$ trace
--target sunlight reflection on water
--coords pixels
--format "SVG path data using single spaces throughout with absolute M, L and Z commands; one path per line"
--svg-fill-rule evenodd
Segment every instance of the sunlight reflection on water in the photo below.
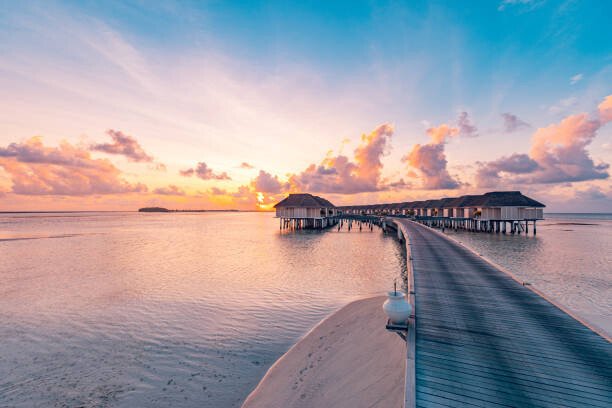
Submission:
M 87 214 L 0 215 L 0 319 L 0 406 L 104 405 L 117 406 L 238 406 L 271 364 L 303 334 L 327 314 L 351 300 L 380 293 L 388 288 L 404 267 L 400 245 L 376 229 L 372 232 L 342 231 L 279 233 L 277 221 L 270 214 L 242 213 L 185 214 L 91 213 Z

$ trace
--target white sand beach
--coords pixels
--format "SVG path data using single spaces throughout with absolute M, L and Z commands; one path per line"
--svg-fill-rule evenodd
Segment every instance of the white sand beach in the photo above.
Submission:
M 406 349 L 404 341 L 396 334 L 386 331 L 385 326 L 386 319 L 381 307 L 386 297 L 381 296 L 356 301 L 344 307 L 323 321 L 317 326 L 275 363 L 243 404 L 243 408 L 308 407 L 352 407 L 401 407 L 403 403 L 405 374 Z

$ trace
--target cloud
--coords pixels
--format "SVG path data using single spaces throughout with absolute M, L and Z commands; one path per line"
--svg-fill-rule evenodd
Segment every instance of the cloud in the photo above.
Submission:
M 558 125 L 554 125 L 538 130 L 534 136 L 534 141 L 529 155 L 539 163 L 543 170 L 535 174 L 531 179 L 534 182 L 547 183 L 577 181 L 608 178 L 608 164 L 601 164 L 595 165 L 585 148 L 593 139 L 600 126 L 599 122 L 589 119 L 584 115 L 574 115 L 565 119 Z
M 195 168 L 191 168 L 186 170 L 182 170 L 179 172 L 182 176 L 189 177 L 195 175 L 200 178 L 204 180 L 231 180 L 231 179 L 226 172 L 218 173 L 214 173 L 213 169 L 209 168 L 205 162 L 199 162 Z
M 229 194 L 227 190 L 216 187 L 211 187 L 209 191 L 211 195 L 227 195 Z
M 131 136 L 125 134 L 120 131 L 116 131 L 110 128 L 106 133 L 113 139 L 113 143 L 94 144 L 89 148 L 93 151 L 103 152 L 108 154 L 121 155 L 125 156 L 129 161 L 136 162 L 152 162 L 153 158 L 147 154 L 137 141 Z
M 219 197 L 228 201 L 232 206 L 244 208 L 262 208 L 261 204 L 264 204 L 257 198 L 262 196 L 262 192 L 258 193 L 252 189 L 252 186 L 244 185 L 238 187 L 235 191 L 230 191 L 215 187 L 208 190 L 210 195 Z M 270 196 L 269 199 L 275 202 L 279 200 L 279 198 L 275 196 Z
M 154 189 L 153 192 L 154 194 L 165 195 L 183 196 L 186 195 L 185 191 L 175 185 L 169 185 L 167 186 Z
M 463 111 L 459 115 L 456 121 L 456 127 L 448 124 L 442 124 L 436 127 L 429 127 L 426 131 L 427 135 L 431 137 L 434 144 L 442 144 L 447 142 L 449 138 L 458 136 L 471 137 L 478 137 L 478 129 L 471 121 L 467 112 Z
M 548 108 L 548 112 L 552 114 L 556 114 L 566 112 L 571 108 L 578 104 L 578 98 L 572 96 L 572 97 L 565 98 L 560 100 L 555 104 L 551 106 Z
M 442 124 L 437 127 L 431 127 L 426 130 L 427 135 L 431 137 L 433 144 L 445 144 L 448 138 L 456 136 L 460 134 L 460 130 L 457 128 L 446 124 Z
M 355 149 L 353 162 L 347 156 L 340 154 L 336 156 L 329 155 L 319 164 L 311 164 L 303 172 L 289 176 L 289 183 L 294 190 L 324 193 L 355 194 L 355 193 L 380 191 L 387 188 L 381 181 L 381 173 L 383 166 L 381 159 L 388 151 L 394 130 L 391 124 L 384 124 L 379 126 L 369 134 L 362 135 L 360 146 Z
M 253 169 L 254 167 L 254 166 L 246 162 L 242 162 L 239 167 L 243 169 Z
M 431 127 L 426 130 L 426 134 L 431 138 L 431 143 L 425 144 L 416 144 L 409 153 L 402 157 L 402 161 L 419 171 L 422 181 L 421 188 L 434 190 L 441 189 L 455 189 L 460 187 L 461 183 L 453 178 L 448 171 L 447 164 L 448 164 L 445 153 L 445 145 L 449 139 L 457 136 L 470 137 L 474 137 L 478 136 L 478 129 L 471 121 L 467 112 L 464 111 L 460 113 L 456 122 L 457 126 L 453 126 L 448 124 L 442 124 L 436 127 Z M 408 175 L 413 177 L 414 173 L 410 171 Z
M 523 121 L 515 115 L 510 113 L 502 113 L 501 115 L 504 121 L 504 132 L 511 133 L 522 128 L 526 128 L 531 126 L 529 124 Z
M 500 183 L 501 179 L 500 173 L 522 174 L 531 173 L 540 167 L 538 163 L 526 154 L 516 154 L 516 153 L 509 156 L 500 158 L 494 161 L 482 163 L 476 174 L 476 184 L 480 187 L 494 187 Z
M 612 95 L 608 95 L 598 106 L 598 112 L 599 120 L 603 123 L 607 123 L 611 121 L 612 121 Z
M 276 194 L 280 193 L 288 188 L 288 184 L 281 183 L 277 176 L 272 176 L 271 174 L 264 171 L 260 169 L 259 175 L 250 183 L 255 191 L 260 192 Z
M 482 163 L 476 175 L 477 184 L 482 187 L 487 187 L 500 182 L 539 184 L 575 182 L 608 178 L 609 163 L 595 163 L 586 149 L 596 136 L 599 129 L 612 120 L 612 95 L 606 97 L 599 106 L 595 114 L 580 113 L 568 116 L 558 123 L 537 129 L 533 135 L 529 154 L 516 154 L 486 163 Z M 503 177 L 500 173 L 505 173 Z
M 165 164 L 160 162 L 156 163 L 152 166 L 152 168 L 153 170 L 163 172 L 167 171 L 167 168 Z
M 603 192 L 599 187 L 595 186 L 591 186 L 583 190 L 577 190 L 575 193 L 575 197 L 580 200 L 604 200 L 609 198 L 606 193 Z
M 77 196 L 100 194 L 112 194 L 148 191 L 146 186 L 140 183 L 130 184 L 121 178 L 121 172 L 109 160 L 92 158 L 89 151 L 73 146 L 66 142 L 61 143 L 59 147 L 45 147 L 41 137 L 33 137 L 21 143 L 12 143 L 5 148 L 0 148 L 0 165 L 10 176 L 12 183 L 12 192 L 17 194 L 30 195 L 54 195 Z
M 423 179 L 422 188 L 427 189 L 454 189 L 459 187 L 460 183 L 452 178 L 448 172 L 447 168 L 447 162 L 444 150 L 444 143 L 434 143 L 422 145 L 418 144 L 413 147 L 412 151 L 402 158 L 402 161 L 419 170 Z
M 478 136 L 478 130 L 476 126 L 472 124 L 468 114 L 466 111 L 460 113 L 457 121 L 457 125 L 459 130 L 459 135 L 467 137 L 474 137 Z
M 570 78 L 570 84 L 573 85 L 582 80 L 583 78 L 583 74 L 580 73 L 575 75 Z

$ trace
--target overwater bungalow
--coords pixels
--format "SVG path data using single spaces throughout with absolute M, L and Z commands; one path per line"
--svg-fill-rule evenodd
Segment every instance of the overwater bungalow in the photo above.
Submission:
M 294 229 L 317 228 L 324 228 L 328 226 L 333 225 L 337 222 L 338 208 L 329 201 L 321 197 L 305 193 L 291 194 L 274 206 L 276 213 L 276 217 L 280 219 L 280 229 L 292 228 Z
M 482 195 L 467 195 L 455 198 L 447 198 L 428 203 L 428 207 L 433 208 L 432 212 L 427 213 L 426 217 L 442 217 L 442 219 L 424 221 L 440 226 L 492 232 L 505 232 L 508 223 L 511 233 L 524 231 L 528 232 L 530 221 L 536 233 L 536 221 L 543 219 L 543 209 L 545 205 L 524 195 L 519 191 L 500 191 L 498 192 L 489 192 Z
M 494 232 L 505 232 L 508 224 L 511 232 L 528 231 L 530 222 L 535 227 L 536 221 L 543 219 L 543 204 L 524 195 L 519 191 L 498 191 L 477 195 L 468 195 L 420 201 L 340 207 L 343 214 L 358 215 L 397 215 L 414 217 L 418 221 L 435 226 Z

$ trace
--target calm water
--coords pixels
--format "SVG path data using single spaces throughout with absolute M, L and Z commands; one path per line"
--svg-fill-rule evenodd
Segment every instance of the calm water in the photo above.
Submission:
M 279 233 L 277 220 L 269 214 L 243 213 L 181 214 L 91 213 L 83 214 L 0 215 L 0 406 L 32 407 L 67 406 L 160 407 L 238 407 L 270 365 L 319 320 L 350 300 L 384 292 L 404 269 L 401 246 L 379 231 Z
M 531 229 L 529 235 L 493 234 L 445 231 L 450 235 L 472 248 L 477 252 L 506 268 L 522 280 L 530 283 L 558 303 L 568 308 L 576 315 L 612 335 L 612 214 L 545 214 L 546 220 L 537 222 L 537 235 L 533 237 Z
M 350 300 L 384 292 L 404 268 L 401 249 L 392 236 L 385 236 L 379 231 L 279 233 L 277 221 L 270 214 L 240 213 L 184 214 L 93 213 L 83 214 L 0 215 L 0 406 L 34 407 L 63 406 L 166 407 L 238 407 L 270 365 L 319 320 Z M 612 215 L 547 214 L 548 220 L 538 223 L 538 236 L 447 232 L 521 277 L 582 316 L 612 333 Z

